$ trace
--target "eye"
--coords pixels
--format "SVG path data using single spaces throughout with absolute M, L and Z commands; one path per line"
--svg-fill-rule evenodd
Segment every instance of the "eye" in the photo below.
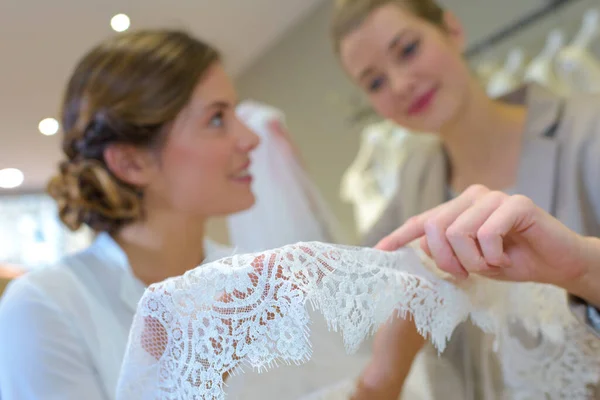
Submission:
M 371 92 L 375 92 L 379 90 L 383 85 L 385 81 L 384 77 L 378 77 L 369 82 L 368 90 Z
M 218 128 L 222 128 L 224 124 L 224 114 L 221 110 L 212 116 L 208 124 L 212 127 Z
M 418 39 L 411 43 L 406 46 L 403 47 L 401 53 L 401 57 L 403 58 L 407 58 L 413 55 L 417 52 L 418 49 L 420 44 L 420 40 Z

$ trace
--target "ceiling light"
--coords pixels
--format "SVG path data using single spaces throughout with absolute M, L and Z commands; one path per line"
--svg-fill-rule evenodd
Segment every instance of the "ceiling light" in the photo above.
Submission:
M 13 168 L 8 168 L 0 170 L 0 188 L 7 189 L 11 189 L 15 188 L 19 186 L 23 183 L 24 179 L 24 175 L 20 170 Z
M 110 22 L 112 29 L 117 32 L 123 32 L 127 30 L 130 26 L 130 19 L 127 15 L 123 14 L 118 14 L 114 16 L 113 16 Z
M 46 118 L 41 121 L 40 122 L 38 126 L 39 131 L 44 135 L 49 136 L 54 135 L 58 132 L 59 128 L 59 124 L 57 120 L 53 118 Z

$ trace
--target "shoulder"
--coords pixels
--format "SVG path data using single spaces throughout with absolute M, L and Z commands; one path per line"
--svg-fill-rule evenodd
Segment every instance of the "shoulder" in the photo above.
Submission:
M 575 167 L 574 172 L 583 174 L 585 181 L 597 186 L 597 175 L 600 170 L 600 134 L 600 94 L 588 94 L 582 93 L 565 98 L 562 122 L 561 121 L 557 139 L 561 147 L 561 153 L 565 166 L 571 165 Z
M 45 312 L 51 310 L 58 312 L 63 309 L 63 305 L 79 301 L 83 291 L 74 271 L 75 265 L 86 265 L 85 260 L 90 257 L 83 252 L 63 259 L 57 264 L 28 272 L 9 283 L 0 303 L 0 320 L 5 312 L 10 309 L 27 309 L 34 312 L 36 310 Z
M 579 116 L 596 119 L 596 121 L 600 120 L 599 112 L 600 110 L 600 93 L 575 93 L 565 97 L 565 101 L 567 108 L 567 112 L 573 117 Z
M 50 309 L 71 314 L 83 312 L 84 306 L 93 298 L 100 298 L 98 291 L 111 290 L 122 274 L 118 249 L 112 248 L 110 240 L 99 236 L 90 247 L 82 251 L 66 256 L 55 264 L 28 272 L 11 282 L 7 287 L 0 302 L 0 319 L 5 310 L 15 308 L 27 308 L 32 312 L 36 311 L 45 312 Z M 35 298 L 42 303 L 32 302 Z
M 564 142 L 574 142 L 582 146 L 586 145 L 589 141 L 599 142 L 600 138 L 600 94 L 584 93 L 579 93 L 565 98 L 563 114 L 562 135 L 559 135 L 559 139 Z
M 36 271 L 28 272 L 24 275 L 10 282 L 0 301 L 0 340 L 16 343 L 23 341 L 31 345 L 42 343 L 37 333 L 23 336 L 22 332 L 43 332 L 47 335 L 52 335 L 56 332 L 74 332 L 76 327 L 72 324 L 76 319 L 66 306 L 68 304 L 79 304 L 78 296 L 73 296 L 75 288 L 69 283 L 73 280 L 66 268 L 59 266 L 52 266 Z

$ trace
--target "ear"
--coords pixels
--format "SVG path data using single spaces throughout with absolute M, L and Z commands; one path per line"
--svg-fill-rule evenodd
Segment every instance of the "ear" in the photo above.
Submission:
M 138 148 L 130 145 L 119 144 L 115 144 L 107 147 L 104 151 L 104 159 L 108 168 L 116 177 L 124 182 L 137 187 L 144 187 L 149 184 L 156 168 L 156 156 L 150 155 L 150 151 Z
M 456 16 L 456 15 L 449 11 L 444 11 L 444 24 L 446 28 L 447 34 L 449 38 L 453 44 L 461 53 L 465 51 L 466 45 L 466 37 L 464 28 L 460 21 Z

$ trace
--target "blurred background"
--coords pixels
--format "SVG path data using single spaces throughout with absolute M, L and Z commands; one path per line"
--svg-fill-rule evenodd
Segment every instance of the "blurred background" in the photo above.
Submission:
M 63 255 L 87 246 L 93 237 L 90 231 L 69 232 L 59 223 L 54 202 L 44 194 L 45 185 L 61 158 L 61 129 L 56 119 L 63 88 L 75 62 L 94 44 L 117 31 L 149 27 L 182 27 L 213 43 L 223 51 L 227 66 L 235 78 L 241 99 L 252 98 L 284 109 L 290 134 L 300 150 L 311 177 L 353 243 L 368 223 L 360 221 L 359 205 L 341 194 L 345 174 L 360 152 L 365 132 L 381 125 L 339 67 L 332 53 L 328 30 L 331 2 L 327 0 L 156 0 L 152 1 L 132 0 L 0 0 L 0 263 L 3 267 L 0 279 L 8 279 L 19 272 L 13 266 L 34 269 L 55 262 Z M 464 24 L 470 41 L 466 56 L 491 93 L 498 96 L 523 80 L 534 80 L 541 64 L 552 66 L 557 52 L 585 30 L 590 31 L 589 52 L 600 65 L 600 39 L 597 14 L 600 7 L 598 0 L 447 0 L 440 2 L 455 11 Z M 219 242 L 229 243 L 226 221 L 211 222 L 209 234 Z

